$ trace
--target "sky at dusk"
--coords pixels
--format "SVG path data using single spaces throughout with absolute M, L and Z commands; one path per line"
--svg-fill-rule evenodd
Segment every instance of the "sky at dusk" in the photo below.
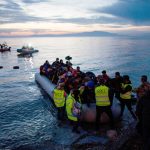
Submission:
M 103 31 L 117 33 L 125 34 L 138 33 L 150 33 L 150 0 L 0 0 L 0 36 L 26 36 L 30 35 L 53 34 L 63 34 L 83 32 L 99 31 Z

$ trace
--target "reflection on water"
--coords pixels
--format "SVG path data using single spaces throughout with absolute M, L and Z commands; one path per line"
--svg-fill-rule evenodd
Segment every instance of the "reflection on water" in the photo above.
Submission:
M 29 73 L 29 78 L 32 79 L 34 78 L 34 74 L 36 74 L 30 70 L 33 70 L 34 69 L 33 58 L 31 57 L 25 57 L 24 60 L 25 71 L 28 73 Z

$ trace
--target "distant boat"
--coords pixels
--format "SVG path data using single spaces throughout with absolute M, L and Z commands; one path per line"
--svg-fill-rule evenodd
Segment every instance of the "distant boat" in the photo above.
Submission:
M 35 49 L 32 47 L 28 46 L 24 46 L 20 49 L 17 49 L 17 51 L 19 54 L 20 55 L 27 55 L 38 52 L 40 51 Z
M 0 44 L 0 52 L 10 51 L 11 49 L 11 47 L 8 47 L 7 43 L 5 42 L 2 44 Z
M 0 48 L 0 52 L 11 51 L 11 47 L 3 47 L 5 48 Z

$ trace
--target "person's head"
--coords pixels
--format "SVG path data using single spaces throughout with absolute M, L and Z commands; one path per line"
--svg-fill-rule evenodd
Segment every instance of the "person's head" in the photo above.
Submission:
M 60 63 L 63 63 L 63 61 L 64 60 L 60 59 Z
M 56 58 L 56 61 L 59 61 L 59 58 Z
M 119 78 L 120 76 L 120 72 L 115 72 L 115 78 Z
M 102 73 L 103 75 L 106 74 L 106 70 L 103 70 Z
M 123 78 L 123 82 L 125 83 L 129 83 L 130 81 L 129 76 L 128 75 L 124 75 Z
M 97 78 L 97 80 L 98 84 L 102 85 L 103 83 L 104 85 L 105 81 L 102 75 L 98 75 Z
M 78 65 L 77 67 L 77 71 L 80 71 L 80 67 Z
M 146 75 L 142 75 L 141 77 L 141 81 L 142 83 L 147 82 L 147 76 Z
M 49 64 L 49 61 L 47 60 L 44 62 L 47 64 Z
M 58 87 L 57 85 L 57 89 L 62 90 L 64 89 L 65 83 L 63 81 L 62 83 L 59 83 Z

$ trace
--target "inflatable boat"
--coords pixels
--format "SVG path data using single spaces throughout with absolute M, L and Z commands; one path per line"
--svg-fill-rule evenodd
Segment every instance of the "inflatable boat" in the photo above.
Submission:
M 50 97 L 53 101 L 53 97 L 52 93 L 54 89 L 57 86 L 51 82 L 48 78 L 42 75 L 39 74 L 41 73 L 36 73 L 35 75 L 35 79 L 36 81 L 41 87 Z M 90 123 L 95 122 L 96 116 L 96 107 L 95 103 L 91 103 L 89 108 L 87 105 L 88 104 L 82 104 L 82 107 L 81 120 L 85 122 L 89 122 Z M 120 107 L 117 103 L 113 105 L 112 110 L 114 118 L 118 118 L 120 113 Z M 104 113 L 103 114 L 101 117 L 101 121 L 104 123 L 107 123 L 109 120 L 108 116 Z

